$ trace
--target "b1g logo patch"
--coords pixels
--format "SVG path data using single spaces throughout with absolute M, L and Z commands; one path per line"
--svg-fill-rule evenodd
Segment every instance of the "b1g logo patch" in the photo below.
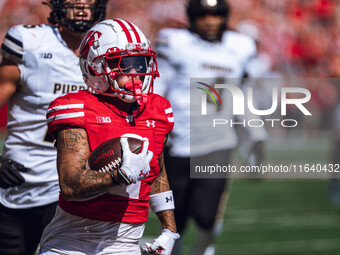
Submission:
M 111 118 L 109 117 L 103 117 L 97 116 L 96 119 L 97 119 L 97 123 L 111 123 Z
M 40 53 L 39 54 L 39 58 L 42 59 L 52 59 L 53 58 L 53 54 L 52 53 L 48 53 L 42 52 Z

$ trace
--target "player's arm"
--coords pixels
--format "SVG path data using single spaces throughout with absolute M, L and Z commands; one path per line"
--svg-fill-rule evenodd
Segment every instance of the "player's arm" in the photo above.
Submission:
M 0 108 L 2 108 L 9 99 L 14 95 L 17 90 L 20 80 L 20 71 L 15 63 L 5 58 L 4 57 L 0 66 Z M 31 170 L 27 168 L 21 164 L 15 161 L 0 155 L 0 188 L 7 188 L 20 185 L 25 182 L 25 180 L 20 172 L 27 172 Z
M 109 191 L 107 190 L 114 185 L 113 180 L 108 172 L 105 173 L 94 170 L 85 169 L 85 164 L 90 154 L 90 150 L 87 133 L 83 128 L 73 128 L 71 129 L 64 129 L 58 133 L 57 148 L 57 166 L 59 177 L 59 182 L 62 195 L 67 200 L 79 201 L 92 199 Z
M 158 163 L 159 163 L 160 171 L 159 175 L 151 186 L 150 200 L 150 204 L 151 208 L 156 214 L 160 221 L 163 229 L 161 235 L 156 238 L 153 244 L 146 244 L 149 252 L 157 254 L 171 254 L 176 238 L 177 239 L 180 237 L 177 231 L 174 215 L 174 200 L 173 196 L 168 180 L 166 170 L 164 164 L 164 154 L 162 153 L 159 158 Z M 164 146 L 166 142 L 168 137 L 165 137 Z
M 242 137 L 240 138 L 241 142 L 241 147 L 245 148 L 243 151 L 245 155 L 244 156 L 247 160 L 248 165 L 253 166 L 262 164 L 264 160 L 265 156 L 265 142 L 268 137 L 267 131 L 266 131 L 265 127 L 253 127 L 245 126 L 245 130 L 247 137 Z M 257 46 L 254 40 L 249 40 L 247 50 L 248 58 L 246 62 L 246 66 L 244 76 L 244 78 L 251 78 L 249 71 L 249 64 L 253 58 L 257 56 Z M 243 92 L 250 87 L 253 87 L 255 83 L 254 83 L 253 79 L 244 79 L 243 82 L 247 80 L 247 83 L 242 85 Z M 247 111 L 244 117 L 247 121 L 258 117 Z M 259 98 L 255 98 L 255 100 L 260 100 Z M 245 141 L 242 141 L 242 138 L 244 138 Z
M 23 64 L 24 48 L 21 26 L 15 26 L 9 29 L 2 43 L 1 48 L 1 53 L 3 57 L 2 61 L 0 65 L 0 108 L 2 108 L 7 101 L 15 94 L 19 87 L 21 76 L 20 71 L 18 65 Z
M 17 90 L 20 80 L 20 72 L 17 65 L 13 62 L 4 58 L 0 66 L 0 108 L 2 108 L 5 104 L 14 94 Z
M 165 195 L 162 201 L 165 205 L 165 207 L 168 203 L 171 208 L 173 204 L 173 197 L 172 192 L 170 188 L 166 171 L 164 164 L 164 154 L 162 153 L 159 158 L 159 162 L 160 172 L 158 176 L 155 180 L 153 184 L 151 186 L 151 194 L 150 192 L 151 199 L 158 196 L 162 193 Z M 155 211 L 155 212 L 159 219 L 162 225 L 163 230 L 164 229 L 168 229 L 176 233 L 177 231 L 174 215 L 173 209 L 169 209 L 167 210 L 159 211 Z

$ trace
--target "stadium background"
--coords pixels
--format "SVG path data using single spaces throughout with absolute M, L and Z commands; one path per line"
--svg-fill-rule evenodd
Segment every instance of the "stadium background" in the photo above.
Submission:
M 340 205 L 330 197 L 330 185 L 328 179 L 301 180 L 289 180 L 243 179 L 232 181 L 222 236 L 217 240 L 217 254 L 242 255 L 288 254 L 301 255 L 325 255 L 340 254 Z M 257 37 L 261 46 L 261 52 L 270 58 L 271 68 L 270 72 L 286 76 L 317 78 L 340 78 L 340 0 L 287 0 L 283 1 L 261 0 L 229 0 L 232 10 L 229 24 L 232 29 L 237 28 L 239 23 L 245 20 L 257 29 Z M 306 121 L 302 120 L 300 127 L 290 132 L 276 130 L 271 134 L 267 147 L 267 162 L 275 164 L 300 162 L 302 158 L 308 162 L 329 163 L 334 138 L 333 129 L 333 119 L 335 108 L 339 100 L 340 89 L 337 83 L 324 82 L 307 84 L 307 88 L 312 92 L 313 118 Z M 181 27 L 187 26 L 185 15 L 184 0 L 109 0 L 107 17 L 118 17 L 128 19 L 140 27 L 152 42 L 159 29 L 166 26 Z M 1 0 L 0 5 L 0 44 L 8 29 L 15 24 L 34 24 L 45 23 L 49 10 L 40 0 Z M 145 232 L 145 236 L 156 236 L 160 228 L 155 216 L 151 214 Z M 194 235 L 193 223 L 190 223 L 189 228 L 183 237 L 185 254 L 187 254 Z M 1 151 L 5 134 L 6 114 L 6 106 L 0 112 L 1 140 Z M 236 155 L 237 160 L 241 162 L 240 156 Z

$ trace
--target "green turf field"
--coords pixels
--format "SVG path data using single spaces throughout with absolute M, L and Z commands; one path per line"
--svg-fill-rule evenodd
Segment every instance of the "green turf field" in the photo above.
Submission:
M 229 201 L 224 219 L 224 228 L 222 234 L 217 241 L 216 255 L 273 255 L 277 254 L 284 255 L 292 254 L 297 255 L 331 255 L 340 254 L 340 207 L 333 206 L 329 199 L 329 188 L 327 180 L 262 180 L 236 180 L 232 182 Z M 184 254 L 188 254 L 195 234 L 192 221 L 184 236 Z M 152 235 L 158 231 L 157 219 L 152 215 L 147 225 L 145 235 Z
M 329 183 L 328 179 L 306 180 L 269 180 L 245 179 L 232 181 L 229 200 L 224 218 L 224 226 L 222 234 L 217 241 L 216 255 L 300 255 L 340 255 L 340 206 L 333 205 L 330 200 Z M 305 137 L 293 134 L 280 141 L 274 141 L 268 145 L 267 151 L 268 155 L 267 161 L 271 163 L 312 162 L 323 163 L 328 162 L 331 144 L 330 134 L 311 134 Z M 184 255 L 188 255 L 195 233 L 194 223 L 190 222 L 186 232 L 183 236 L 184 242 Z M 158 231 L 159 225 L 155 216 L 151 213 L 151 217 L 146 227 L 145 236 L 155 236 Z

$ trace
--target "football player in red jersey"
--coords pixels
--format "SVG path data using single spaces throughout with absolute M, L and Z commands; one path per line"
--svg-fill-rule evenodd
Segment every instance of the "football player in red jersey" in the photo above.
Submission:
M 27 25 L 14 25 L 8 31 L 1 46 L 2 61 L 0 67 L 0 108 L 8 102 L 7 135 L 3 150 L 3 155 L 0 155 L 0 254 L 4 255 L 15 254 L 31 255 L 35 253 L 43 230 L 53 217 L 57 205 L 59 189 L 56 165 L 56 153 L 51 136 L 47 135 L 46 112 L 50 102 L 58 96 L 72 90 L 86 89 L 78 65 L 78 49 L 85 32 L 97 22 L 105 18 L 107 0 L 48 0 L 42 1 L 51 8 L 49 24 Z M 18 8 L 24 8 L 23 1 L 17 2 Z
M 104 20 L 94 26 L 85 36 L 80 48 L 80 65 L 84 80 L 95 92 L 83 91 L 69 93 L 54 100 L 50 105 L 47 112 L 49 131 L 57 140 L 57 165 L 61 192 L 55 217 L 45 229 L 41 241 L 41 254 L 141 254 L 138 242 L 144 232 L 144 224 L 147 220 L 149 205 L 159 218 L 163 229 L 159 237 L 145 248 L 149 253 L 170 255 L 175 241 L 178 237 L 173 211 L 174 201 L 169 185 L 163 161 L 163 147 L 174 124 L 171 105 L 167 99 L 153 93 L 153 81 L 158 74 L 155 52 L 151 50 L 149 41 L 138 27 L 128 21 L 120 19 Z M 86 162 L 91 152 L 103 142 L 115 137 L 122 137 L 123 161 L 119 171 L 101 172 L 94 169 L 85 169 Z M 130 136 L 139 137 L 144 140 L 143 151 L 138 154 L 131 153 L 125 139 Z

